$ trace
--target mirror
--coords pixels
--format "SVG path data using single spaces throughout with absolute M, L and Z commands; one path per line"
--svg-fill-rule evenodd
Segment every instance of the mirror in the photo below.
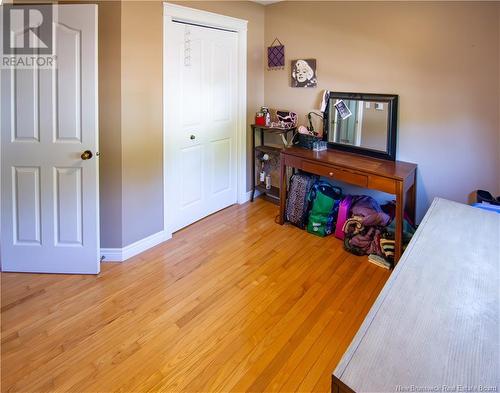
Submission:
M 398 95 L 330 92 L 325 113 L 325 130 L 324 134 L 330 148 L 358 153 L 390 160 L 395 160 L 397 124 L 397 107 Z

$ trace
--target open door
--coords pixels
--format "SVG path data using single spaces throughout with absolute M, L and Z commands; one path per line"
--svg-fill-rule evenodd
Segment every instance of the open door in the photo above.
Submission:
M 1 73 L 1 262 L 3 271 L 19 272 L 76 273 L 97 274 L 100 268 L 99 252 L 98 165 L 97 6 L 91 4 L 73 5 L 15 5 L 2 7 L 3 35 L 10 34 L 10 40 L 2 39 L 2 56 L 21 58 L 31 51 L 31 57 L 43 55 L 46 61 L 5 66 L 4 60 Z

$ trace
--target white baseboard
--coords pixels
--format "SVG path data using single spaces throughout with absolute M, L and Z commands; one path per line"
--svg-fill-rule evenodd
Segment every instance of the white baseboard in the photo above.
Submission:
M 122 262 L 163 242 L 171 238 L 171 234 L 166 233 L 166 231 L 161 231 L 152 235 L 133 243 L 122 248 L 101 248 L 101 257 L 104 257 L 103 262 Z
M 122 248 L 102 248 L 100 249 L 101 261 L 104 262 L 119 262 L 123 261 L 122 256 Z
M 171 239 L 172 234 L 164 230 L 163 230 L 122 248 L 101 248 L 100 251 L 101 259 L 103 256 L 103 262 L 122 262 L 147 250 L 167 240 Z M 244 200 L 238 203 L 242 204 L 250 201 L 252 191 L 249 191 L 244 194 Z M 254 197 L 260 196 L 260 192 L 256 190 Z
M 239 203 L 239 204 L 243 204 L 251 200 L 251 197 L 252 191 L 248 191 L 245 195 L 244 200 L 240 202 Z M 257 198 L 260 194 L 261 193 L 257 190 L 255 190 L 254 199 Z

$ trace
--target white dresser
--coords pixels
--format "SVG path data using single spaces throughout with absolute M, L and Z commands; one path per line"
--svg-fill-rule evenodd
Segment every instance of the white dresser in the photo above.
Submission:
M 332 392 L 461 392 L 500 391 L 499 323 L 500 295 L 500 215 L 436 197 L 412 240 L 333 374 Z

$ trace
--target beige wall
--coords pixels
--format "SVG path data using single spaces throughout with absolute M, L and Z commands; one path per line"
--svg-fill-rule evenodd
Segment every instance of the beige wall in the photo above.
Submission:
M 161 1 L 127 1 L 122 3 L 121 30 L 121 105 L 122 149 L 122 244 L 124 246 L 163 230 L 163 203 L 162 124 L 163 99 L 162 92 L 162 53 L 163 9 Z
M 100 222 L 101 246 L 110 248 L 122 246 L 122 168 L 121 86 L 121 2 L 100 2 L 98 6 L 99 18 L 99 129 L 100 167 Z
M 418 216 L 423 215 L 433 197 L 439 196 L 466 203 L 470 192 L 478 188 L 485 188 L 500 194 L 499 173 L 499 31 L 498 3 L 368 2 L 303 2 L 287 1 L 266 7 L 265 30 L 265 43 L 271 42 L 277 36 L 286 46 L 286 71 L 265 71 L 265 98 L 267 106 L 295 110 L 301 115 L 300 120 L 305 123 L 304 113 L 319 106 L 320 93 L 322 89 L 345 91 L 399 94 L 399 132 L 397 158 L 418 163 Z M 318 89 L 296 89 L 290 87 L 289 74 L 290 60 L 298 58 L 316 58 L 318 62 Z

